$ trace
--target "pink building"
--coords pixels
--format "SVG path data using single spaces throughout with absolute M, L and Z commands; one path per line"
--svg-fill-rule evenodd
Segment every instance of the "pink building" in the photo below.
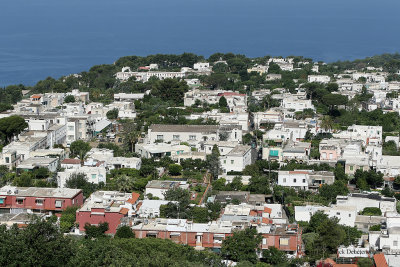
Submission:
M 5 186 L 0 189 L 0 208 L 7 213 L 18 211 L 23 212 L 61 212 L 71 206 L 81 206 L 83 203 L 83 195 L 82 190 L 78 189 L 60 188 L 49 188 L 27 187 L 19 187 Z
M 107 222 L 109 226 L 109 230 L 105 233 L 111 234 L 115 234 L 117 229 L 121 222 L 121 219 L 125 217 L 132 217 L 135 213 L 140 194 L 136 193 L 122 193 L 115 191 L 97 191 L 90 196 L 85 202 L 84 204 L 77 212 L 76 220 L 79 225 L 79 231 L 84 232 L 84 228 L 86 224 L 94 225 L 98 225 L 101 223 Z
M 215 221 L 207 224 L 195 223 L 182 219 L 163 219 L 159 218 L 149 222 L 140 224 L 132 227 L 135 233 L 136 238 L 144 238 L 151 237 L 165 239 L 169 239 L 175 243 L 187 245 L 201 249 L 208 248 L 216 250 L 221 248 L 223 240 L 232 235 L 235 230 L 237 230 L 237 226 L 234 226 L 226 221 Z M 302 233 L 296 224 L 277 228 L 275 226 L 262 224 L 257 226 L 257 230 L 263 237 L 261 245 L 261 249 L 267 249 L 270 247 L 274 247 L 285 252 L 293 257 L 299 257 L 303 254 L 302 249 L 302 243 L 301 239 Z M 266 219 L 262 221 L 268 223 Z

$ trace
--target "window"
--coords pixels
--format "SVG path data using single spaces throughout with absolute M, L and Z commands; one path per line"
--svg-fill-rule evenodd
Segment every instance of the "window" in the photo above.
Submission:
M 265 245 L 267 244 L 267 238 L 263 238 L 262 240 L 262 244 Z
M 180 135 L 173 135 L 173 140 L 179 140 L 180 139 Z
M 43 199 L 36 199 L 35 202 L 36 205 L 43 205 L 44 201 Z
M 226 164 L 226 160 L 224 160 L 224 164 Z
M 209 151 L 211 151 L 211 149 L 213 148 L 209 147 Z
M 163 135 L 157 135 L 157 140 L 163 140 Z
M 234 160 L 231 160 L 231 164 L 234 164 Z
M 350 166 L 350 171 L 353 171 L 353 166 Z
M 92 179 L 96 179 L 96 174 L 93 174 L 91 175 Z
M 340 212 L 337 212 L 336 215 L 340 215 Z
M 398 241 L 396 240 L 393 241 L 393 246 L 397 247 L 398 245 Z
M 7 164 L 8 163 L 10 162 L 9 157 L 6 157 L 5 159 Z
M 307 182 L 306 181 L 306 179 L 303 179 L 303 183 Z
M 62 206 L 62 200 L 56 200 L 55 203 L 55 207 L 57 208 L 61 208 Z
M 280 238 L 280 245 L 284 246 L 288 246 L 289 244 L 289 238 Z
M 349 214 L 349 217 L 351 217 L 351 214 Z
M 1 205 L 4 204 L 4 198 L 0 198 L 0 203 Z
M 362 165 L 359 169 L 362 171 L 363 171 L 363 167 Z
M 293 182 L 296 183 L 297 181 L 297 179 L 293 179 Z
M 24 199 L 22 198 L 17 198 L 16 201 L 18 205 L 22 205 L 24 203 Z
M 189 140 L 196 140 L 196 135 L 189 135 Z
M 283 178 L 283 183 L 286 183 L 286 178 Z

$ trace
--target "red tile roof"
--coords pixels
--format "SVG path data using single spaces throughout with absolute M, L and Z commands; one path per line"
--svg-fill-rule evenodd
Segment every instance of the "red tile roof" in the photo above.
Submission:
M 78 159 L 65 159 L 60 163 L 63 164 L 81 164 L 81 161 Z
M 36 99 L 40 99 L 41 97 L 41 95 L 40 95 L 34 94 L 36 95 L 32 95 L 31 98 Z
M 118 212 L 125 215 L 128 214 L 129 210 L 128 208 L 121 208 L 120 212 Z
M 388 267 L 388 265 L 385 258 L 383 253 L 379 253 L 381 254 L 376 254 L 374 255 L 374 259 L 376 267 Z
M 269 215 L 272 211 L 272 209 L 267 207 L 264 207 L 264 213 L 269 213 Z
M 262 219 L 262 223 L 266 224 L 270 224 L 274 222 L 273 221 L 267 218 L 263 217 Z
M 249 215 L 252 216 L 257 216 L 258 215 L 257 211 L 253 210 L 251 210 Z
M 135 192 L 133 192 L 132 195 L 133 196 L 126 201 L 131 204 L 135 204 L 139 198 L 140 196 L 140 194 Z

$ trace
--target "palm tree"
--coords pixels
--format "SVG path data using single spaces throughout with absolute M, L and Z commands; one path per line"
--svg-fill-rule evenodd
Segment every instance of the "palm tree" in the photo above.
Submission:
M 134 180 L 130 177 L 126 175 L 121 175 L 117 177 L 116 178 L 115 182 L 118 189 L 118 191 L 123 192 L 130 192 L 133 190 L 134 186 Z
M 325 117 L 324 115 L 321 121 L 320 127 L 324 130 L 325 130 L 325 132 L 332 130 L 334 122 L 333 124 L 333 122 L 332 118 L 330 116 L 326 115 Z

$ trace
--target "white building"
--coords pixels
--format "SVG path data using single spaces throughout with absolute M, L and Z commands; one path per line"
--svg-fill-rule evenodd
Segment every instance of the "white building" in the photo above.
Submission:
M 311 218 L 316 212 L 321 211 L 326 214 L 331 218 L 335 217 L 339 219 L 339 224 L 348 226 L 353 227 L 355 226 L 355 221 L 357 214 L 357 209 L 353 206 L 343 206 L 333 205 L 329 207 L 306 205 L 308 206 L 295 206 L 295 220 L 300 221 L 309 222 Z
M 220 140 L 220 136 L 224 135 L 227 142 L 228 141 L 234 141 L 238 142 L 238 143 L 242 141 L 242 130 L 240 126 L 236 125 L 167 125 L 153 124 L 148 128 L 147 143 L 150 144 L 159 142 L 179 144 L 179 143 L 186 142 L 193 146 L 197 146 L 201 142 L 205 142 L 209 140 L 214 141 Z
M 334 137 L 343 139 L 354 140 L 358 140 L 362 141 L 364 146 L 371 144 L 373 144 L 377 146 L 382 144 L 382 126 L 377 126 L 357 125 L 353 125 L 349 127 L 348 127 L 347 131 L 343 131 L 338 133 L 333 134 Z
M 300 99 L 299 97 L 295 96 L 287 96 L 289 97 L 285 97 L 282 102 L 282 107 L 285 109 L 290 109 L 296 111 L 294 112 L 303 111 L 306 109 L 310 109 L 315 110 L 314 105 L 313 105 L 311 100 L 307 99 Z
M 152 77 L 155 77 L 161 80 L 169 78 L 183 78 L 186 76 L 186 72 L 183 71 L 179 72 L 164 72 L 158 71 L 138 72 L 132 72 L 130 68 L 128 67 L 124 67 L 121 72 L 117 72 L 116 74 L 116 78 L 122 81 L 126 81 L 127 80 L 131 77 L 135 77 L 137 81 L 146 82 Z
M 297 170 L 293 171 L 278 171 L 278 185 L 286 187 L 290 187 L 298 190 L 302 190 L 317 189 L 321 186 L 325 184 L 329 185 L 334 183 L 334 174 L 331 172 L 317 172 L 310 170 Z
M 369 207 L 373 207 L 380 208 L 383 215 L 387 212 L 396 212 L 396 199 L 394 198 L 384 197 L 377 193 L 353 193 L 346 196 L 337 196 L 337 206 L 355 206 L 357 211 L 357 212 L 361 212 L 364 208 Z
M 376 171 L 382 173 L 386 176 L 393 177 L 397 177 L 400 173 L 400 156 L 395 156 L 381 155 L 377 160 L 376 167 Z
M 75 165 L 74 168 L 66 169 L 64 171 L 60 172 L 57 173 L 57 183 L 58 187 L 63 188 L 65 187 L 67 181 L 74 175 L 81 174 L 85 174 L 86 177 L 88 182 L 96 184 L 102 183 L 106 184 L 106 173 L 107 173 L 106 169 L 104 165 L 96 166 L 87 166 Z
M 160 200 L 152 200 L 146 199 L 141 202 L 141 203 L 140 207 L 136 213 L 137 217 L 142 218 L 155 218 L 160 217 L 160 206 L 162 205 L 166 205 L 171 202 L 176 203 L 178 203 L 174 201 Z
M 325 75 L 309 75 L 308 78 L 308 82 L 310 83 L 314 82 L 321 83 L 329 83 L 331 79 L 329 76 Z
M 145 190 L 145 195 L 147 196 L 151 194 L 153 198 L 154 197 L 157 197 L 162 200 L 164 200 L 164 195 L 168 190 L 179 187 L 183 189 L 188 189 L 189 185 L 185 182 L 181 181 L 177 181 L 157 180 L 152 180 L 147 183 Z
M 161 158 L 166 156 L 173 157 L 177 155 L 185 154 L 190 152 L 191 148 L 189 146 L 176 144 L 157 143 L 147 144 L 137 143 L 135 146 L 135 153 L 139 154 L 141 157 L 148 158 Z
M 250 146 L 244 145 L 238 145 L 226 155 L 220 157 L 221 165 L 221 167 L 224 173 L 227 173 L 232 171 L 241 172 L 243 171 L 246 166 L 252 164 L 253 162 L 252 154 L 252 150 Z

